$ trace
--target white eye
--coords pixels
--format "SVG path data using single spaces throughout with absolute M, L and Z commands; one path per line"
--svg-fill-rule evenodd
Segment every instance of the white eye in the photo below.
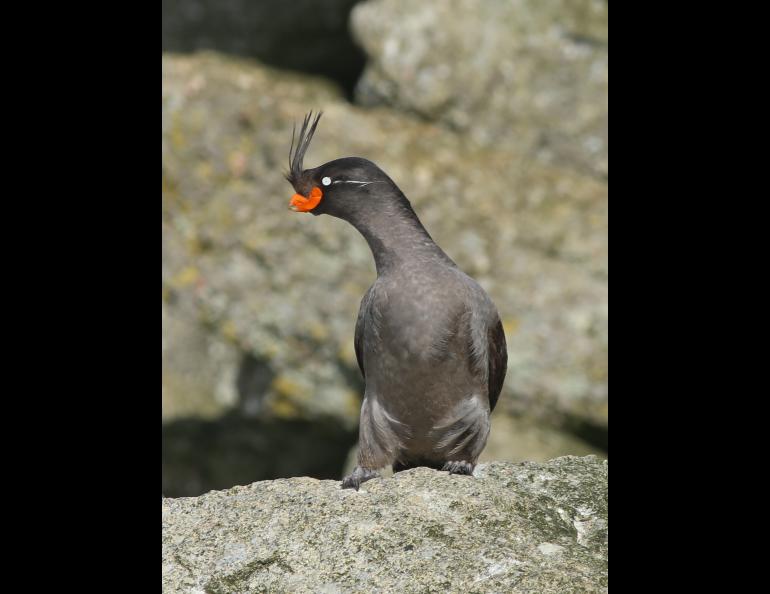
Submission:
M 328 186 L 331 184 L 331 180 L 329 176 L 322 178 L 322 183 L 324 186 Z

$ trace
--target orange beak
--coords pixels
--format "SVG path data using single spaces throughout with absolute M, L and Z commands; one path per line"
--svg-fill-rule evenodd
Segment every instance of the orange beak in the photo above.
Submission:
M 308 212 L 315 208 L 320 203 L 323 193 L 319 187 L 313 187 L 308 197 L 306 197 L 300 194 L 294 194 L 289 203 L 289 209 L 298 212 Z

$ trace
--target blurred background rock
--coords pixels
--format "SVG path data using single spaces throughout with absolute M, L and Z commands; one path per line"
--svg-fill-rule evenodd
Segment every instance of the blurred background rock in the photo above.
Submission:
M 376 273 L 366 242 L 342 220 L 293 214 L 286 209 L 292 190 L 284 179 L 292 127 L 311 108 L 326 112 L 305 162 L 310 167 L 341 156 L 359 155 L 375 161 L 401 186 L 437 243 L 488 291 L 500 309 L 508 341 L 509 369 L 483 460 L 544 460 L 563 454 L 607 454 L 608 440 L 608 192 L 607 187 L 608 49 L 606 0 L 371 0 L 360 2 L 349 0 L 164 0 L 162 76 L 162 325 L 163 491 L 166 496 L 192 495 L 257 480 L 300 475 L 339 479 L 355 445 L 362 386 L 351 339 L 360 300 Z

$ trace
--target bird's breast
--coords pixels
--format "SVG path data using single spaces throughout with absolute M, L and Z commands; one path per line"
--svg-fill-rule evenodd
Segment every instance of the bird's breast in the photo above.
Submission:
M 376 317 L 376 350 L 402 360 L 406 363 L 436 362 L 458 354 L 458 339 L 462 333 L 464 311 L 447 303 L 446 300 L 436 299 L 431 296 L 400 295 L 396 298 L 390 299 L 381 309 Z

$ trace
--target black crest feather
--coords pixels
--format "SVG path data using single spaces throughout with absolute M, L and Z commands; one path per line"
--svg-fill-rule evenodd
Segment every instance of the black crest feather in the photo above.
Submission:
M 285 177 L 292 185 L 296 185 L 300 178 L 303 168 L 303 162 L 305 154 L 314 134 L 319 121 L 323 112 L 319 112 L 313 120 L 313 112 L 311 111 L 305 116 L 295 148 L 295 141 L 296 125 L 294 126 L 292 134 L 292 141 L 289 154 L 289 170 Z M 312 118 L 312 124 L 310 123 Z

